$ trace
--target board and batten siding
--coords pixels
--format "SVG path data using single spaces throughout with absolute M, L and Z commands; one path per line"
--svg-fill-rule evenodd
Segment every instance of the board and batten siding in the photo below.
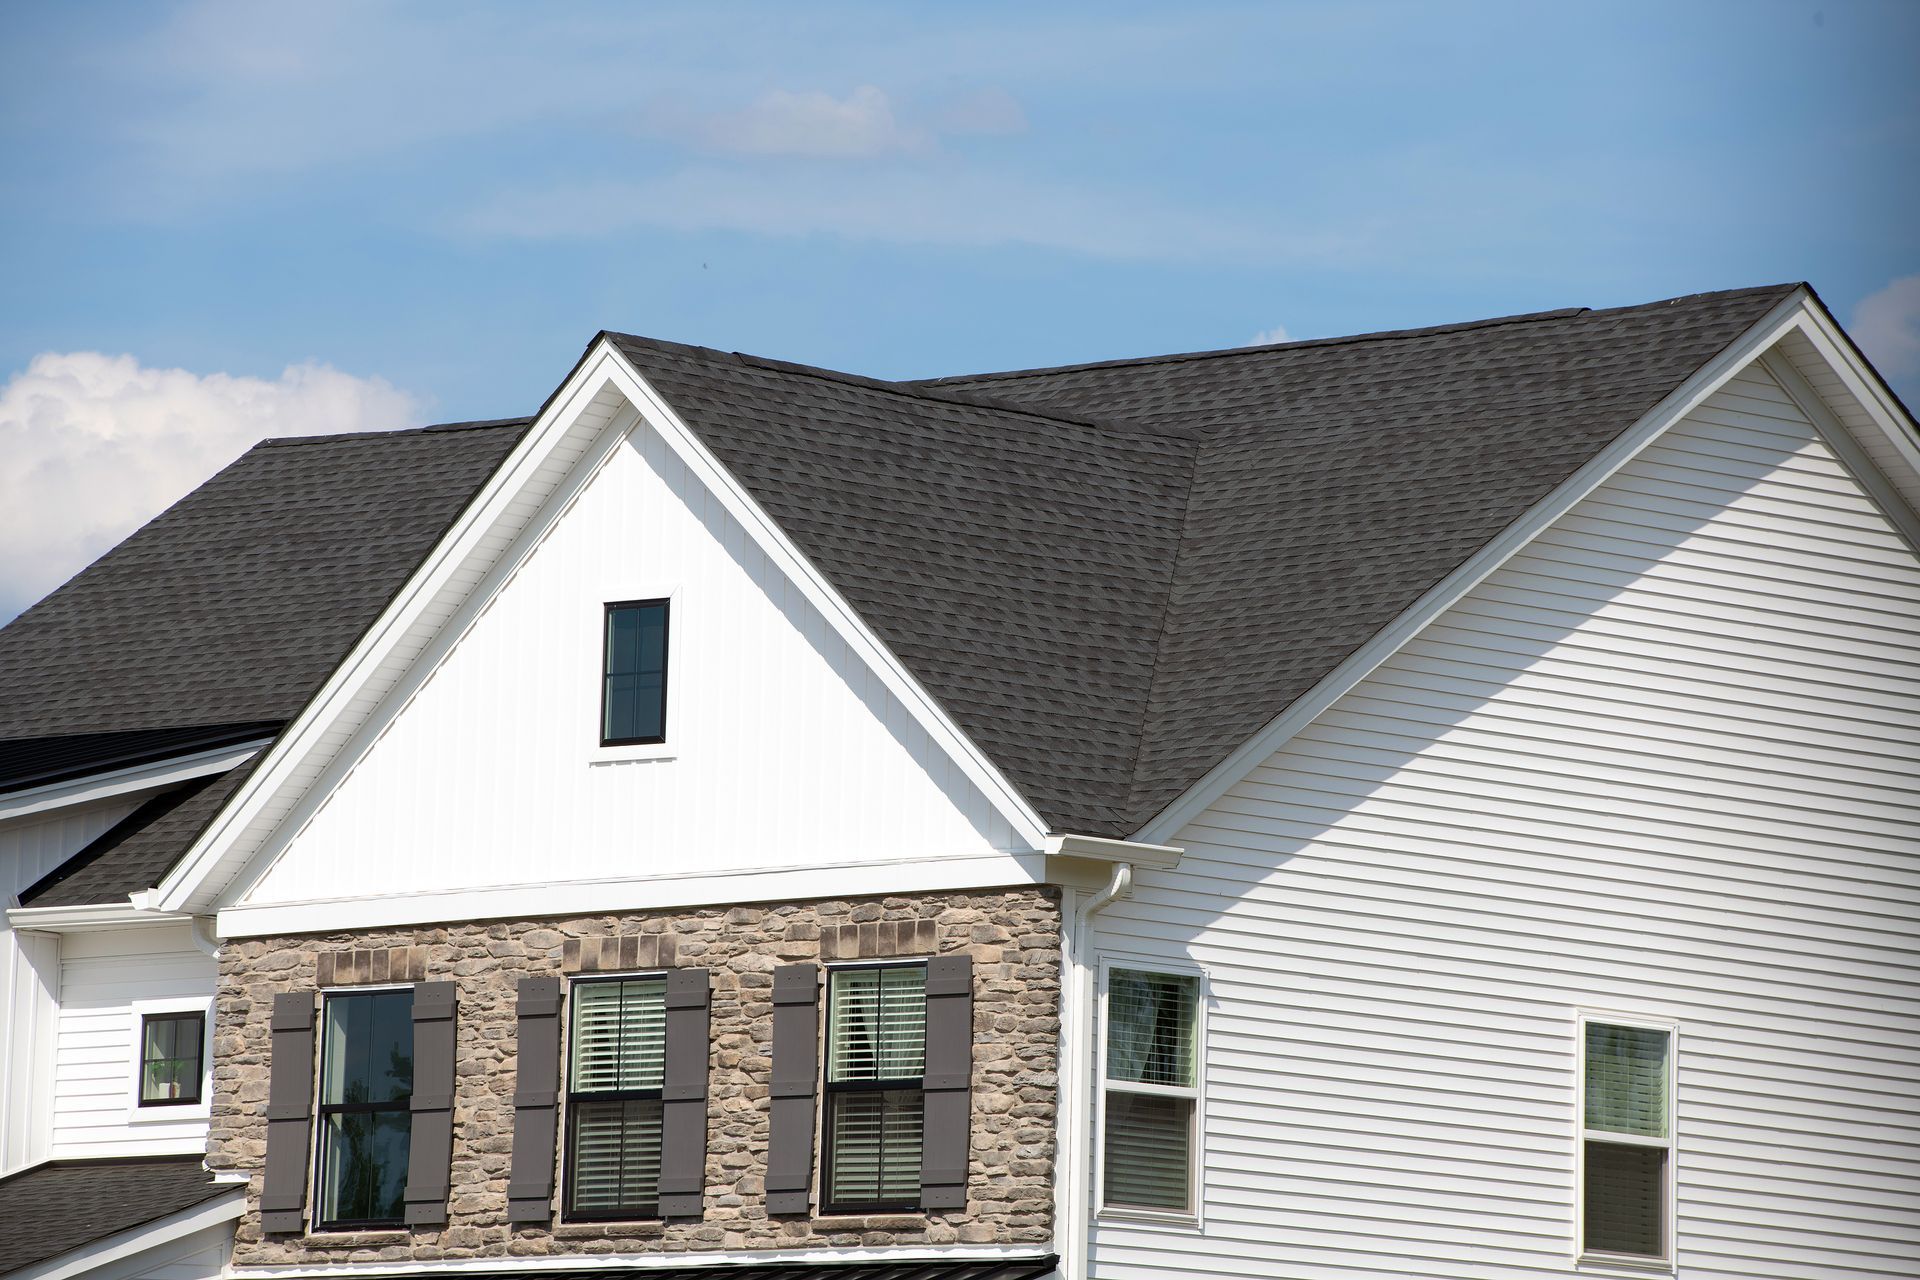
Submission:
M 1794 1279 L 1920 1276 L 1920 631 L 1920 562 L 1774 381 L 1751 367 L 1487 579 L 1174 838 L 1187 852 L 1176 872 L 1141 872 L 1136 893 L 1095 920 L 1102 953 L 1195 960 L 1210 971 L 1204 1222 L 1197 1230 L 1095 1217 L 1092 1274 L 1105 1280 L 1176 1276 L 1517 1278 L 1573 1274 L 1577 1009 L 1678 1019 L 1678 1275 Z
M 58 978 L 59 939 L 49 934 L 21 932 L 10 927 L 0 915 L 0 1175 L 46 1159 Z M 136 808 L 145 795 L 75 805 L 0 823 L 0 905 L 7 902 L 45 876 Z
M 1004 818 L 659 435 L 643 424 L 608 459 L 303 827 L 278 846 L 274 863 L 242 899 L 253 905 L 570 880 L 616 879 L 995 853 L 1015 844 Z M 598 736 L 604 604 L 671 596 L 666 747 L 600 750 Z
M 136 1001 L 212 1000 L 217 978 L 216 961 L 195 946 L 185 925 L 70 934 L 62 938 L 52 1106 L 52 1158 L 194 1151 L 204 1149 L 208 1124 L 204 1112 L 189 1116 L 187 1108 L 160 1108 L 136 1117 L 131 1106 Z

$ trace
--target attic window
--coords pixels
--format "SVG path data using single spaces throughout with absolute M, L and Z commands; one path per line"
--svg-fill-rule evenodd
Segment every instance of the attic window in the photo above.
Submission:
M 667 599 L 607 604 L 605 614 L 601 744 L 605 746 L 656 744 L 665 742 L 668 603 Z

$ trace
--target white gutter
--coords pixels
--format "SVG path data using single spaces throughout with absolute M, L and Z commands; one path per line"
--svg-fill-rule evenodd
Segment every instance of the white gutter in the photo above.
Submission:
M 67 932 L 169 924 L 190 923 L 192 918 L 184 913 L 170 913 L 142 909 L 130 903 L 113 905 L 89 905 L 37 908 L 29 907 L 13 907 L 6 912 L 7 921 L 12 927 L 57 932 Z
M 1056 1246 L 1063 1280 L 1085 1280 L 1089 1268 L 1093 1086 L 1089 1070 L 1092 1059 L 1093 972 L 1088 951 L 1091 918 L 1131 891 L 1134 869 L 1130 861 L 1114 861 L 1107 885 L 1087 898 L 1067 921 L 1063 939 L 1063 993 L 1068 999 L 1062 1018 L 1061 1062 L 1058 1077 L 1058 1114 L 1056 1159 L 1066 1167 L 1057 1182 L 1065 1203 L 1056 1202 Z M 1102 845 L 1125 845 L 1118 841 L 1102 841 Z M 1171 850 L 1176 861 L 1180 850 Z

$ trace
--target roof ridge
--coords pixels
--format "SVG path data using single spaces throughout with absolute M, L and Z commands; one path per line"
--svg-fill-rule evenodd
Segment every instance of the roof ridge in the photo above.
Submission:
M 525 426 L 532 421 L 532 417 L 518 417 L 431 424 L 419 427 L 357 432 L 337 432 L 298 436 L 272 437 L 261 441 L 254 447 L 271 447 L 339 442 L 353 440 L 373 440 L 417 436 L 432 433 L 446 433 Z
M 1588 314 L 1613 316 L 1632 311 L 1644 311 L 1705 298 L 1720 299 L 1806 287 L 1801 282 L 1697 293 L 1610 308 L 1571 307 L 1420 327 L 1138 357 L 1122 358 L 918 380 L 917 386 L 935 388 L 957 383 L 996 382 L 1073 372 L 1177 363 L 1280 351 L 1427 337 L 1511 325 L 1567 319 Z
M 931 387 L 920 381 L 883 379 L 824 367 L 736 351 L 728 351 L 645 336 L 606 331 L 604 335 L 623 343 L 631 343 L 709 358 L 734 361 L 738 364 L 895 394 L 917 400 L 962 405 L 1060 424 L 1087 427 L 1113 434 L 1137 437 L 1145 435 L 1177 440 L 1195 440 L 1195 433 L 1076 413 L 1067 414 L 944 387 Z

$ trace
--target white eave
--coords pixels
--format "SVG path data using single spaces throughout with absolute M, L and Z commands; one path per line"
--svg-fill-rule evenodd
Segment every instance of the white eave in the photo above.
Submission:
M 216 748 L 116 770 L 105 771 L 0 796 L 0 822 L 52 810 L 164 787 L 207 775 L 224 772 L 246 762 L 272 740 L 269 735 L 249 742 Z

